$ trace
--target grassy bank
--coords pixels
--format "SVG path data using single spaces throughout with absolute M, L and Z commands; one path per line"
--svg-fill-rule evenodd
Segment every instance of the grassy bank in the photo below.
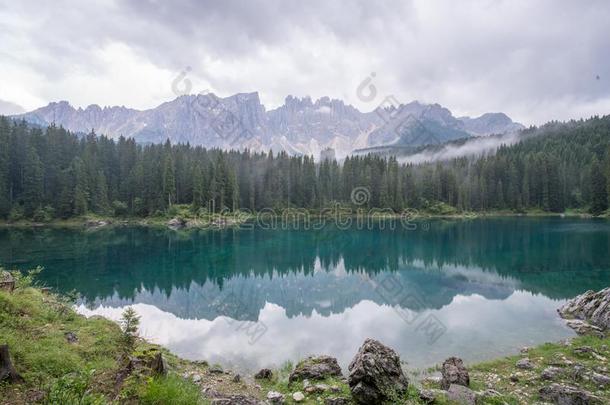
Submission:
M 38 221 L 32 219 L 22 218 L 15 220 L 0 220 L 0 226 L 27 227 L 44 226 L 67 227 L 77 228 L 82 227 L 97 227 L 109 225 L 131 225 L 167 227 L 170 221 L 176 219 L 183 222 L 184 227 L 195 228 L 214 228 L 240 225 L 247 222 L 256 220 L 260 215 L 268 226 L 271 213 L 275 213 L 275 220 L 302 220 L 306 212 L 312 221 L 321 216 L 328 218 L 339 214 L 331 208 L 327 211 L 294 209 L 279 209 L 262 213 L 253 213 L 245 211 L 221 214 L 196 213 L 187 205 L 175 205 L 168 211 L 152 216 L 143 217 L 115 215 L 102 215 L 92 214 L 64 219 L 56 218 Z M 590 214 L 583 210 L 567 210 L 562 213 L 554 213 L 541 210 L 524 210 L 520 211 L 506 210 L 493 210 L 474 212 L 461 211 L 445 204 L 436 204 L 428 209 L 409 211 L 409 216 L 414 219 L 464 219 L 506 217 L 553 217 L 592 218 Z M 347 206 L 339 208 L 341 217 L 349 216 L 368 215 L 368 209 L 361 207 L 354 208 Z M 379 211 L 369 214 L 379 220 L 390 218 L 400 218 L 400 213 L 392 214 Z M 605 213 L 597 218 L 608 218 L 609 214 Z
M 318 404 L 331 397 L 350 398 L 349 389 L 345 380 L 334 378 L 321 382 L 328 387 L 324 392 L 307 393 L 303 383 L 288 384 L 288 376 L 293 367 L 290 363 L 273 373 L 271 380 L 255 380 L 250 376 L 240 376 L 204 362 L 191 362 L 178 358 L 164 349 L 138 339 L 133 346 L 126 345 L 124 332 L 117 324 L 99 317 L 86 318 L 75 313 L 70 302 L 66 298 L 31 285 L 31 278 L 22 276 L 17 279 L 17 288 L 11 293 L 0 291 L 0 344 L 8 344 L 14 366 L 26 382 L 19 384 L 0 383 L 0 404 L 46 403 L 51 404 L 103 404 L 107 403 L 128 404 L 206 404 L 214 397 L 229 398 L 236 395 L 263 401 L 269 391 L 276 391 L 286 395 L 286 404 L 294 403 L 291 395 L 297 391 L 306 393 L 305 404 Z M 610 403 L 610 385 L 605 386 L 591 378 L 593 373 L 608 374 L 608 359 L 610 355 L 610 340 L 591 337 L 578 337 L 567 343 L 549 343 L 525 351 L 520 355 L 469 366 L 472 389 L 479 392 L 490 388 L 499 392 L 495 397 L 481 398 L 480 403 L 499 404 L 503 403 L 516 404 L 540 401 L 538 390 L 554 381 L 585 389 L 602 399 L 606 403 Z M 409 391 L 398 403 L 424 403 L 419 399 L 418 388 L 438 388 L 438 381 L 414 370 L 409 370 L 411 385 Z M 144 364 L 160 352 L 167 363 L 167 374 L 155 374 L 145 367 L 129 370 L 129 361 Z M 556 374 L 552 381 L 541 377 L 547 367 L 555 367 Z M 517 361 L 524 358 L 530 359 L 531 369 L 517 368 Z M 440 397 L 436 403 L 450 403 L 444 398 Z
M 172 373 L 165 376 L 145 372 L 125 374 L 127 359 L 132 358 L 146 360 L 160 351 L 170 368 L 177 371 L 195 366 L 176 357 L 159 347 L 137 340 L 134 347 L 126 347 L 123 333 L 119 325 L 100 317 L 86 318 L 75 313 L 70 302 L 63 297 L 29 285 L 30 281 L 27 277 L 17 278 L 17 288 L 11 293 L 0 291 L 0 344 L 8 344 L 12 361 L 16 371 L 23 377 L 24 383 L 12 384 L 0 383 L 0 403 L 5 404 L 81 404 L 132 403 L 154 404 L 169 403 L 172 397 L 178 403 L 191 404 L 204 403 L 197 385 Z

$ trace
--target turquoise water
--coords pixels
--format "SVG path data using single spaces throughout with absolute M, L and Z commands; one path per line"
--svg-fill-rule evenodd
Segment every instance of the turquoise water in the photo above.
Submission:
M 87 315 L 99 314 L 117 320 L 125 306 L 133 305 L 142 318 L 141 334 L 182 356 L 246 370 L 293 361 L 310 354 L 334 354 L 345 367 L 366 337 L 373 337 L 396 349 L 411 367 L 429 366 L 453 354 L 472 362 L 516 352 L 522 347 L 573 336 L 555 312 L 562 302 L 589 289 L 599 289 L 610 285 L 610 223 L 605 221 L 552 218 L 503 218 L 447 221 L 436 220 L 414 229 L 339 229 L 329 226 L 321 230 L 285 229 L 242 229 L 175 231 L 160 228 L 116 227 L 91 230 L 0 228 L 0 263 L 6 267 L 28 268 L 38 265 L 46 267 L 41 276 L 44 283 L 64 292 L 79 291 L 78 310 Z

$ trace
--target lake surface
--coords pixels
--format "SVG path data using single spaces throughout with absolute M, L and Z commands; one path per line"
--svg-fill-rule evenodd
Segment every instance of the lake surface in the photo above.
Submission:
M 119 319 L 124 307 L 132 305 L 141 317 L 141 334 L 181 356 L 249 371 L 265 366 L 280 366 L 287 360 L 295 361 L 309 354 L 332 354 L 345 368 L 365 338 L 374 337 L 397 350 L 410 367 L 427 367 L 455 354 L 471 362 L 517 352 L 522 347 L 573 336 L 555 311 L 566 300 L 589 289 L 600 289 L 610 285 L 610 221 L 557 218 L 502 218 L 448 221 L 436 220 L 412 230 L 376 226 L 371 229 L 325 227 L 320 230 L 284 229 L 242 229 L 175 231 L 160 228 L 116 227 L 92 230 L 0 228 L 0 263 L 6 267 L 25 269 L 39 265 L 46 267 L 41 276 L 43 283 L 64 292 L 75 290 L 82 295 L 76 306 L 81 313 Z

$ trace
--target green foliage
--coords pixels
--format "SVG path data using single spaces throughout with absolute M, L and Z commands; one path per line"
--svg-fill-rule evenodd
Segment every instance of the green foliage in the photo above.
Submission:
M 203 404 L 198 386 L 191 382 L 176 375 L 171 374 L 165 377 L 155 377 L 149 379 L 139 394 L 140 403 L 146 405 L 164 405 L 168 404 L 183 405 L 192 405 Z
M 178 206 L 172 205 L 167 210 L 167 215 L 171 217 L 174 217 L 178 215 L 180 211 Z
M 54 218 L 55 212 L 54 208 L 48 205 L 44 207 L 40 207 L 35 210 L 33 215 L 32 218 L 35 222 L 48 222 L 52 220 Z
M 599 215 L 608 208 L 608 198 L 606 178 L 602 166 L 598 160 L 594 159 L 591 165 L 590 171 L 591 191 L 591 206 L 590 210 L 592 214 Z
M 115 216 L 121 217 L 126 216 L 129 212 L 128 205 L 125 203 L 121 201 L 115 200 L 112 204 L 112 208 Z
M 464 212 L 506 210 L 517 212 L 562 212 L 567 209 L 588 210 L 594 214 L 603 214 L 607 208 L 610 182 L 610 116 L 560 124 L 555 122 L 520 132 L 522 141 L 514 145 L 500 147 L 495 154 L 481 157 L 466 157 L 428 164 L 401 164 L 397 158 L 373 155 L 347 157 L 341 166 L 336 160 L 315 163 L 312 156 L 291 156 L 284 152 L 254 153 L 250 151 L 224 151 L 171 143 L 138 146 L 133 139 L 121 138 L 117 141 L 93 133 L 80 138 L 62 128 L 51 126 L 42 131 L 0 116 L 0 217 L 8 217 L 13 221 L 45 217 L 39 207 L 52 208 L 61 219 L 90 213 L 146 216 L 175 214 L 174 205 L 189 205 L 193 214 L 208 209 L 211 214 L 242 209 L 257 211 L 265 209 L 294 208 L 320 209 L 338 203 L 354 210 L 351 194 L 355 187 L 365 187 L 370 197 L 360 208 L 387 208 L 398 212 L 407 207 L 443 215 Z
M 458 211 L 456 208 L 442 202 L 437 202 L 427 207 L 426 212 L 427 212 L 433 215 L 452 215 L 457 213 Z
M 35 280 L 38 275 L 42 272 L 43 268 L 39 266 L 34 269 L 27 270 L 25 273 L 17 270 L 11 271 L 11 273 L 15 281 L 15 287 L 22 289 L 30 287 L 35 285 Z M 0 271 L 3 270 L 0 266 Z
M 127 352 L 131 352 L 134 348 L 138 330 L 140 318 L 132 307 L 129 307 L 124 310 L 120 322 L 123 334 L 122 335 L 122 341 Z
M 89 389 L 95 370 L 90 370 L 89 372 L 75 373 L 71 373 L 61 377 L 54 382 L 51 386 L 48 393 L 43 402 L 44 404 L 53 405 L 101 405 L 107 403 L 104 397 L 100 394 L 93 394 Z
M 113 372 L 116 368 L 116 359 L 119 355 L 120 329 L 115 323 L 102 319 L 88 319 L 76 314 L 71 306 L 53 294 L 42 292 L 38 289 L 25 287 L 32 284 L 32 273 L 19 279 L 19 287 L 10 294 L 0 291 L 0 334 L 2 342 L 9 345 L 14 364 L 18 372 L 25 378 L 25 383 L 18 386 L 18 392 L 12 387 L 0 386 L 0 398 L 33 390 L 42 390 L 48 393 L 46 404 L 87 403 L 94 404 L 101 403 L 98 396 L 94 394 L 105 379 L 111 378 L 106 383 L 113 384 Z M 78 338 L 78 343 L 69 343 L 64 335 L 68 331 L 73 332 Z M 90 374 L 92 369 L 97 370 L 93 379 Z M 28 403 L 23 400 L 14 403 Z
M 10 211 L 8 219 L 12 222 L 16 222 L 21 220 L 25 218 L 24 212 L 22 207 L 18 205 L 15 205 Z

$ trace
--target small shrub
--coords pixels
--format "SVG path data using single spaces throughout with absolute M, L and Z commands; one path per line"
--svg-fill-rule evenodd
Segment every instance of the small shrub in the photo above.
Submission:
M 138 330 L 140 318 L 132 307 L 128 307 L 123 313 L 120 322 L 123 333 L 122 338 L 125 349 L 129 352 L 133 351 Z
M 180 405 L 203 404 L 197 385 L 178 376 L 169 374 L 167 377 L 156 377 L 149 379 L 147 383 L 142 390 L 140 394 L 140 403 L 146 405 L 162 405 L 167 404 Z

